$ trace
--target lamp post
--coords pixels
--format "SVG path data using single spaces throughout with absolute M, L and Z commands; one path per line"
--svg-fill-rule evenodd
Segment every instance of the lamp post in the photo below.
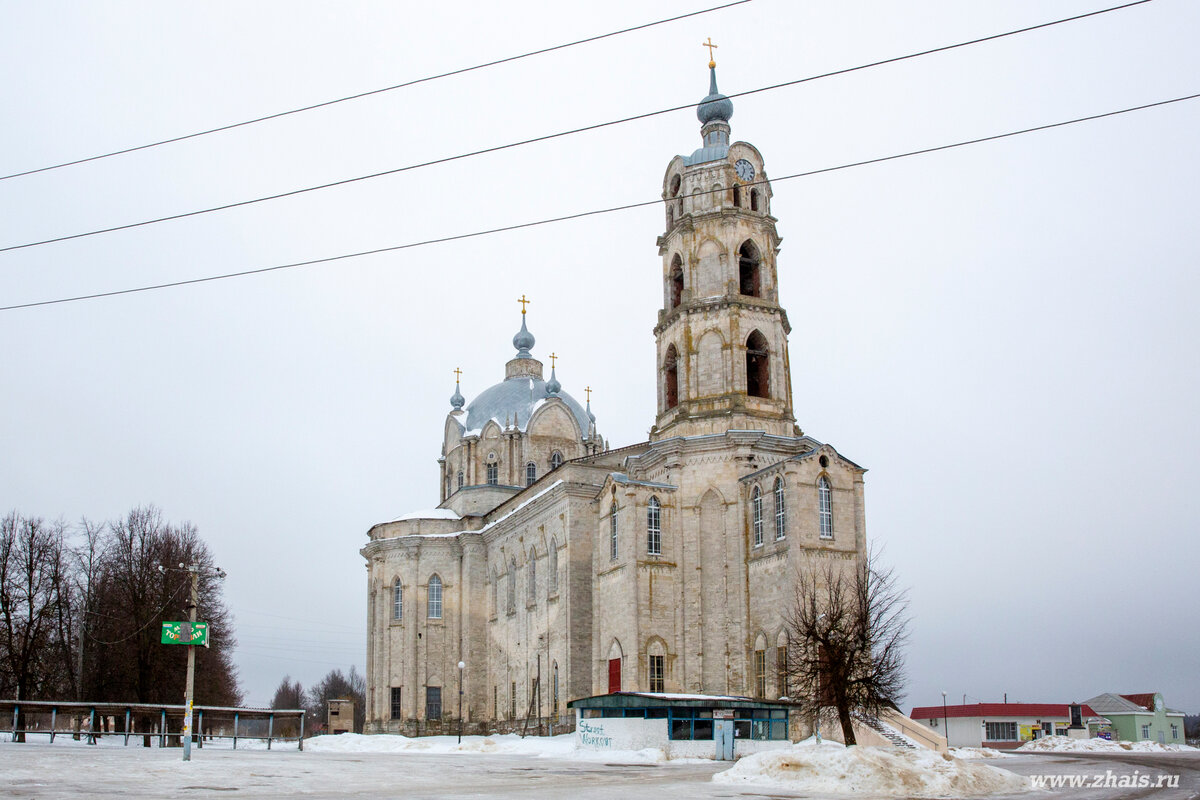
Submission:
M 458 694 L 458 716 L 459 722 L 458 739 L 458 743 L 461 744 L 463 728 L 462 706 L 463 688 L 463 672 L 465 665 L 464 661 L 459 661 L 457 665 L 459 671 Z
M 814 726 L 816 745 L 821 745 L 820 722 L 820 713 L 821 701 L 820 680 L 821 658 L 820 650 L 818 643 L 817 652 L 816 691 L 816 698 L 814 714 Z M 823 613 L 816 618 L 816 623 L 818 623 L 827 615 Z
M 947 695 L 947 691 L 942 691 L 943 699 L 943 708 L 944 712 L 943 716 L 944 732 L 948 748 L 950 747 L 948 726 Z

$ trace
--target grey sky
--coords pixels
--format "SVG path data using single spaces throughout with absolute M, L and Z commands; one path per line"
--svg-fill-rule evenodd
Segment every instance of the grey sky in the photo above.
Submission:
M 1200 100 L 1056 130 L 774 185 L 797 417 L 804 430 L 867 467 L 868 534 L 912 589 L 911 706 L 967 699 L 1067 701 L 1105 692 L 1163 691 L 1169 705 L 1200 712 L 1200 631 L 1192 595 L 1197 561 L 1197 297 Z M 111 519 L 136 504 L 157 503 L 169 519 L 195 522 L 228 575 L 225 594 L 238 623 L 238 660 L 249 703 L 265 703 L 285 672 L 309 685 L 332 667 L 364 664 L 365 586 L 360 549 L 370 524 L 437 503 L 437 458 L 456 366 L 468 398 L 501 379 L 526 292 L 536 355 L 560 354 L 558 377 L 576 398 L 590 384 L 600 430 L 615 447 L 643 440 L 654 416 L 653 326 L 660 303 L 662 209 L 653 207 L 501 235 L 193 287 L 0 314 L 0 511 Z M 0 247 L 236 201 L 699 100 L 707 92 L 705 37 L 716 41 L 720 88 L 728 94 L 1102 8 L 1106 2 L 755 2 L 733 9 L 561 52 L 155 150 L 0 183 Z M 203 3 L 10 4 L 0 30 L 0 173 L 6 174 L 336 97 L 704 7 L 700 2 L 596 4 Z M 262 267 L 658 198 L 667 161 L 699 146 L 696 116 L 688 111 L 258 206 L 0 255 L 0 305 Z M 1200 92 L 1200 5 L 1184 0 L 1156 2 L 1027 35 L 734 100 L 733 136 L 761 149 L 771 178 Z

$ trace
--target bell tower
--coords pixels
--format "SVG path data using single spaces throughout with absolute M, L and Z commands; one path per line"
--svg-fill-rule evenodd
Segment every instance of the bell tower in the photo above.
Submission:
M 787 343 L 790 324 L 778 298 L 777 255 L 781 241 L 770 213 L 771 189 L 759 150 L 746 142 L 729 143 L 733 101 L 718 92 L 715 65 L 710 59 L 710 89 L 697 108 L 703 145 L 689 156 L 677 156 L 669 163 L 662 186 L 667 230 L 657 239 L 663 262 L 663 304 L 654 331 L 657 349 L 657 417 L 650 439 L 722 433 L 729 430 L 760 430 L 783 436 L 799 435 L 793 413 Z

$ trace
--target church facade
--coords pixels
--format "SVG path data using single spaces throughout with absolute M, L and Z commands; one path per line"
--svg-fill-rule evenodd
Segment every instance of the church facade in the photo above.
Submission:
M 703 146 L 668 163 L 663 185 L 666 230 L 657 241 L 662 260 L 663 300 L 656 324 L 657 416 L 648 441 L 613 449 L 599 433 L 589 403 L 581 405 L 533 355 L 535 340 L 523 317 L 503 379 L 468 402 L 456 384 L 438 463 L 441 491 L 438 508 L 374 525 L 362 550 L 368 570 L 367 732 L 445 733 L 462 729 L 473 732 L 572 726 L 567 701 L 618 690 L 779 697 L 786 693 L 781 667 L 790 646 L 785 625 L 797 573 L 831 561 L 857 563 L 865 551 L 863 468 L 801 431 L 794 418 L 788 347 L 789 322 L 777 290 L 779 240 L 762 155 L 747 142 L 730 142 L 731 101 L 717 91 L 715 65 L 710 64 L 710 91 L 697 107 Z

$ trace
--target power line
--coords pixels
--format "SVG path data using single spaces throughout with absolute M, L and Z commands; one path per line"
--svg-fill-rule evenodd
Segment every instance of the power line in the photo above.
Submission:
M 121 225 L 15 245 L 0 247 L 0 253 L 39 246 L 140 227 L 256 204 L 442 164 L 636 121 L 696 107 L 696 102 L 685 104 L 490 147 L 359 176 L 246 200 Z M 927 50 L 727 95 L 731 98 L 742 97 L 863 70 L 994 40 L 1151 2 L 1153 0 L 1136 0 L 1128 3 L 1104 9 Z
M 752 0 L 734 0 L 724 4 L 577 40 L 424 77 L 385 87 L 316 103 L 298 108 L 174 137 L 75 160 L 1 176 L 0 181 L 58 169 L 139 151 L 233 129 L 392 91 L 423 83 L 466 73 L 613 37 L 705 14 L 750 2 Z
M 661 204 L 664 200 L 657 198 L 653 200 L 638 202 L 494 228 L 315 259 L 216 275 L 98 293 L 0 307 L 0 312 L 143 292 L 222 280 L 327 263 L 378 254 L 473 238 Z M 875 164 L 978 144 L 1110 117 L 1200 98 L 1200 93 L 1189 95 L 998 134 L 910 151 L 787 175 L 773 179 L 774 183 Z M 749 186 L 763 184 L 765 179 L 743 185 Z M 724 189 L 699 192 L 695 194 L 710 194 Z

